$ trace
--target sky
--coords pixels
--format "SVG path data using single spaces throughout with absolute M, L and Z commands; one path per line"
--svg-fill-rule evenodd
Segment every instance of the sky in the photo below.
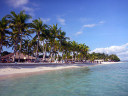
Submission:
M 128 0 L 0 0 L 0 19 L 4 16 L 8 14 L 12 11 L 16 11 L 14 12 L 18 13 L 22 10 L 25 10 L 27 14 L 29 14 L 33 17 L 30 21 L 30 22 L 35 19 L 41 18 L 44 23 L 50 25 L 55 24 L 57 23 L 59 27 L 61 27 L 64 32 L 65 30 L 67 38 L 68 36 L 72 42 L 74 40 L 79 43 L 84 43 L 89 46 L 90 50 L 90 52 L 97 52 L 111 54 L 115 54 L 119 56 L 121 60 L 128 60 L 128 11 L 127 13 L 128 7 Z M 4 47 L 4 50 L 9 50 L 7 51 L 13 52 L 13 50 L 9 49 L 8 49 Z

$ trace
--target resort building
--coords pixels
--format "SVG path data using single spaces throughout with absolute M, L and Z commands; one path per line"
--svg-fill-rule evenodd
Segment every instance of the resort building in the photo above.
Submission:
M 20 55 L 20 62 L 31 61 L 33 61 L 37 58 L 32 56 L 26 55 L 25 56 L 22 52 Z M 8 61 L 14 61 L 14 53 L 10 53 L 10 54 L 3 56 L 2 59 Z M 19 55 L 17 51 L 15 58 L 15 62 L 18 62 L 19 56 Z

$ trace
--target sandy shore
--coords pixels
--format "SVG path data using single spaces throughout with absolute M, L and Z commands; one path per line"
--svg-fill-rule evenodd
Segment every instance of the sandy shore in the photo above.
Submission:
M 34 72 L 41 71 L 52 70 L 56 70 L 68 68 L 74 68 L 79 66 L 64 66 L 50 67 L 51 66 L 47 67 L 43 66 L 44 67 L 40 66 L 36 66 L 38 67 L 32 66 L 31 67 L 25 66 L 21 66 L 17 67 L 5 67 L 0 69 L 0 76 L 13 74 L 22 73 Z
M 43 73 L 51 71 L 65 69 L 70 68 L 74 68 L 85 67 L 97 65 L 108 64 L 114 64 L 119 62 L 102 62 L 102 64 L 94 64 L 90 63 L 82 64 L 0 64 L 0 79 L 11 77 L 18 76 L 29 75 L 39 73 Z
M 103 62 L 100 64 L 113 64 L 122 63 L 124 62 Z
M 20 65 L 16 64 L 0 64 L 0 79 L 4 79 L 9 77 L 13 77 L 17 76 L 15 77 L 19 76 L 18 77 L 20 76 L 29 75 L 41 73 L 45 73 L 51 71 L 64 69 L 73 68 L 77 68 L 85 66 L 83 67 L 85 67 L 97 65 L 98 64 L 93 64 L 89 63 L 91 64 L 87 63 L 89 64 L 18 64 Z

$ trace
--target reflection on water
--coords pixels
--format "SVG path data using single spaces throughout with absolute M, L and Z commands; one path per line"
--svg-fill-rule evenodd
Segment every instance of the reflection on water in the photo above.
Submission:
M 121 64 L 117 64 L 105 65 L 95 66 L 87 68 L 68 69 L 62 70 L 53 71 L 45 74 L 43 74 L 21 78 L 13 79 L 0 81 L 0 96 L 128 96 L 128 91 L 127 93 L 128 85 L 128 63 L 123 63 Z

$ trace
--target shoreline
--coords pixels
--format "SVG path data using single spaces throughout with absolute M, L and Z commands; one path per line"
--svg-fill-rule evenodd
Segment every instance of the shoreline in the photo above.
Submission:
M 101 64 L 91 63 L 75 64 L 54 64 L 50 63 L 46 64 L 34 64 L 36 63 L 32 64 L 26 64 L 28 65 L 24 64 L 7 64 L 3 66 L 3 64 L 0 64 L 0 81 L 1 79 L 12 78 L 26 76 L 31 75 L 44 73 L 53 71 L 57 70 L 68 69 L 75 68 L 86 67 L 99 65 L 110 64 L 114 64 L 119 62 L 106 62 Z
M 43 74 L 49 72 L 59 70 L 73 68 L 80 68 L 77 66 L 70 66 L 66 67 L 62 66 L 64 67 L 54 67 L 56 68 L 52 67 L 42 67 L 32 68 L 34 69 L 30 68 L 23 68 L 19 69 L 13 68 L 2 68 L 4 69 L 0 71 L 0 80 L 7 79 L 8 78 L 12 78 L 27 77 L 33 75 L 39 74 Z M 4 72 L 1 72 L 2 71 Z
M 100 64 L 113 64 L 122 63 L 124 62 L 103 62 Z

